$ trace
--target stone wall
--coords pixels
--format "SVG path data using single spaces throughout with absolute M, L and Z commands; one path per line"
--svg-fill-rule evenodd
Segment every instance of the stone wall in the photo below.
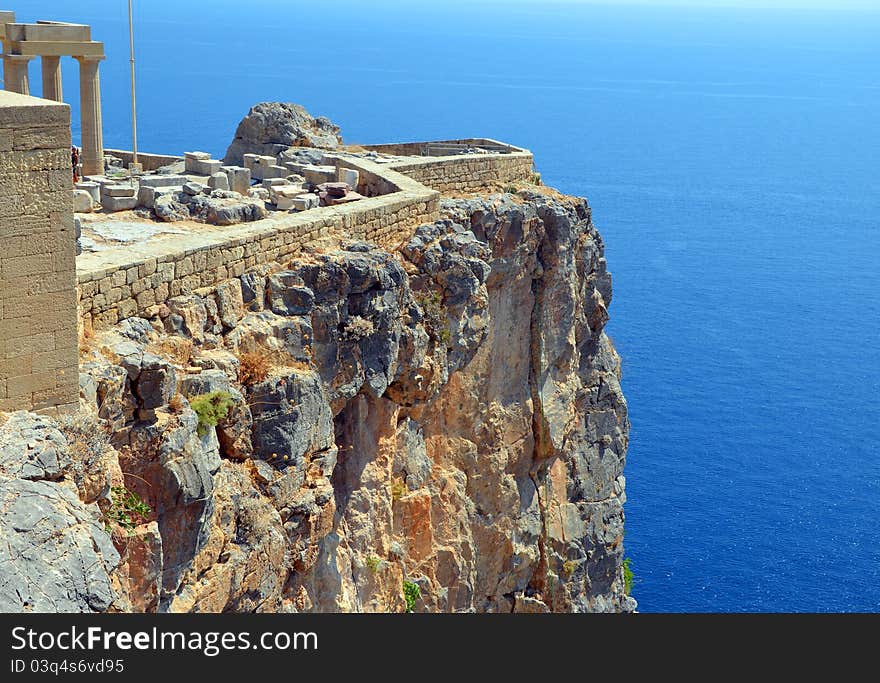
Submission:
M 166 155 L 138 153 L 138 161 L 145 172 L 152 171 L 173 163 L 183 161 L 185 157 Z M 133 160 L 133 153 L 127 150 L 105 149 L 105 155 L 110 155 L 122 159 L 126 169 Z
M 490 191 L 508 183 L 531 180 L 534 176 L 532 155 L 527 153 L 517 153 L 501 155 L 489 155 L 469 154 L 394 163 L 390 167 L 431 188 L 445 193 L 470 193 Z
M 102 329 L 128 317 L 147 314 L 149 308 L 176 296 L 212 287 L 255 266 L 291 258 L 305 246 L 322 238 L 335 237 L 367 240 L 390 248 L 409 238 L 414 227 L 434 221 L 438 216 L 440 192 L 466 193 L 487 191 L 511 182 L 529 180 L 533 177 L 533 158 L 530 152 L 486 138 L 430 143 L 479 145 L 497 150 L 495 154 L 464 154 L 406 159 L 388 164 L 377 164 L 363 158 L 327 155 L 337 166 L 356 169 L 360 176 L 357 191 L 368 199 L 335 207 L 326 207 L 295 214 L 277 214 L 260 221 L 96 253 L 82 254 L 77 261 L 79 313 L 86 325 Z M 413 152 L 424 142 L 374 146 L 390 153 Z M 126 152 L 110 152 L 123 158 Z
M 365 149 L 376 151 L 391 155 L 410 156 L 450 156 L 449 148 L 458 148 L 477 147 L 499 153 L 505 153 L 528 152 L 528 150 L 516 147 L 507 143 L 487 138 L 467 138 L 461 139 L 434 141 L 400 142 L 385 144 L 365 145 Z
M 411 156 L 415 158 L 392 162 L 387 166 L 435 190 L 450 193 L 468 193 L 490 191 L 508 183 L 531 180 L 534 175 L 534 158 L 529 151 L 494 140 L 481 138 L 444 141 L 405 143 L 366 146 L 367 149 L 392 155 Z M 469 146 L 493 150 L 495 154 L 459 154 L 443 155 L 443 152 L 459 147 L 464 148 Z
M 319 239 L 333 236 L 367 240 L 389 248 L 409 237 L 414 226 L 435 221 L 439 210 L 439 194 L 400 174 L 367 161 L 340 160 L 336 163 L 361 171 L 362 183 L 377 184 L 380 179 L 392 193 L 334 207 L 326 207 L 301 213 L 277 215 L 264 220 L 112 250 L 80 255 L 77 263 L 79 310 L 85 324 L 97 328 L 104 328 L 128 317 L 146 314 L 148 309 L 173 297 L 199 289 L 210 288 L 257 265 L 285 260 L 295 255 L 306 245 Z
M 0 93 L 0 255 L 0 410 L 48 409 L 75 403 L 78 399 L 78 341 L 77 336 L 75 239 L 73 222 L 70 111 L 66 105 L 4 91 Z

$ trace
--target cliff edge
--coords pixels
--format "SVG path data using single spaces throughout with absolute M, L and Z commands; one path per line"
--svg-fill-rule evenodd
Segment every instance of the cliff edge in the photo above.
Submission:
M 16 538 L 16 548 L 0 548 L 0 602 L 8 611 L 408 611 L 546 612 L 633 611 L 624 576 L 624 469 L 629 427 L 617 353 L 604 332 L 612 290 L 602 242 L 585 201 L 536 188 L 478 198 L 443 200 L 440 221 L 417 228 L 411 238 L 390 251 L 364 242 L 323 242 L 289 262 L 254 268 L 211 289 L 180 296 L 81 343 L 81 413 L 58 420 L 15 412 L 0 427 L 0 529 Z M 51 538 L 28 528 L 24 496 L 58 522 Z

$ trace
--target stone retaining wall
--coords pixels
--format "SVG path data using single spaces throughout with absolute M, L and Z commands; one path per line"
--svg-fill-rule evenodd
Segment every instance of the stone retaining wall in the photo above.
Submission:
M 364 148 L 386 154 L 419 157 L 392 162 L 386 165 L 431 188 L 442 192 L 465 193 L 486 191 L 517 181 L 530 181 L 534 176 L 534 158 L 529 151 L 483 137 L 448 141 L 371 145 Z M 472 146 L 493 150 L 494 154 L 457 154 L 445 156 L 435 156 L 437 151 L 452 146 Z
M 0 410 L 42 410 L 74 404 L 78 401 L 78 343 L 75 288 L 76 284 L 75 241 L 73 221 L 70 110 L 66 105 L 0 90 L 0 265 Z
M 152 171 L 177 162 L 183 161 L 185 157 L 179 156 L 153 154 L 138 153 L 138 161 L 142 166 L 142 170 L 146 172 Z M 123 162 L 126 169 L 133 159 L 133 153 L 127 150 L 105 149 L 105 154 L 120 158 Z
M 263 220 L 80 256 L 77 263 L 79 313 L 86 325 L 98 328 L 108 327 L 128 317 L 146 315 L 149 308 L 176 296 L 212 287 L 255 266 L 291 258 L 310 242 L 333 236 L 367 240 L 390 248 L 406 240 L 417 225 L 432 222 L 438 217 L 440 192 L 480 192 L 511 182 L 529 180 L 533 177 L 533 158 L 530 152 L 486 138 L 432 143 L 478 145 L 496 150 L 495 154 L 465 154 L 407 159 L 380 165 L 365 159 L 328 155 L 337 166 L 359 170 L 360 178 L 357 190 L 368 198 L 357 202 L 294 214 L 277 214 Z M 429 143 L 404 143 L 400 145 L 378 145 L 373 148 L 393 154 L 411 153 Z M 139 155 L 164 161 L 175 158 L 155 155 Z M 125 159 L 128 152 L 110 152 Z

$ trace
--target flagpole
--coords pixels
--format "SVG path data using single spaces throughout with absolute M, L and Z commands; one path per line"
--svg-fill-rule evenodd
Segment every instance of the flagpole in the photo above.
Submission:
M 137 130 L 136 103 L 135 72 L 135 56 L 134 45 L 133 22 L 133 13 L 132 0 L 128 0 L 129 25 L 130 33 L 130 55 L 131 77 L 131 101 L 132 123 L 133 156 L 132 161 L 133 170 L 139 170 L 138 155 Z

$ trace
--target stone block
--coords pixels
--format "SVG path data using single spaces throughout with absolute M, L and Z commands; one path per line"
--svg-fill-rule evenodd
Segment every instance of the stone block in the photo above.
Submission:
M 139 180 L 141 187 L 162 187 L 181 186 L 187 182 L 186 176 L 180 175 L 170 175 L 160 175 L 142 176 Z
M 265 168 L 263 172 L 263 178 L 278 178 L 285 179 L 288 174 L 289 174 L 289 170 L 285 167 L 276 165 L 272 165 Z
M 141 186 L 138 193 L 138 205 L 150 209 L 154 208 L 157 199 L 162 196 L 175 194 L 182 191 L 182 186 L 156 187 Z
M 278 198 L 292 199 L 305 193 L 304 189 L 301 185 L 285 184 L 279 184 L 269 188 L 270 197 L 273 201 Z
M 70 128 L 61 126 L 20 127 L 14 131 L 15 138 L 14 149 L 23 151 L 41 149 L 56 149 L 70 147 Z
M 337 181 L 345 183 L 353 190 L 357 191 L 360 176 L 359 171 L 345 168 L 337 168 Z
M 334 197 L 329 194 L 325 201 L 327 206 L 333 206 L 358 201 L 365 198 L 363 196 L 355 192 L 350 192 L 342 197 Z
M 111 197 L 135 197 L 137 193 L 137 188 L 133 185 L 111 184 L 107 184 L 102 187 L 102 198 Z
M 214 190 L 223 190 L 227 191 L 230 190 L 228 176 L 223 170 L 212 175 L 208 180 L 208 187 Z
M 264 178 L 261 183 L 264 188 L 270 188 L 274 186 L 279 186 L 287 184 L 287 180 L 284 178 Z
M 80 189 L 73 190 L 74 204 L 74 211 L 77 213 L 91 213 L 94 207 L 94 201 L 91 194 L 88 191 Z
M 285 177 L 283 176 L 278 176 L 275 171 L 269 171 L 269 168 L 275 166 L 275 157 L 270 156 L 252 155 L 244 155 L 247 157 L 244 161 L 246 166 L 250 163 L 250 168 L 253 179 L 261 180 L 272 177 Z M 284 175 L 288 174 L 286 168 Z
M 230 190 L 246 196 L 250 188 L 251 180 L 251 173 L 248 168 L 236 166 L 225 166 L 221 169 L 226 173 L 229 187 Z
M 184 193 L 191 196 L 196 196 L 200 194 L 205 190 L 205 186 L 196 182 L 192 181 L 184 184 L 183 189 Z
M 347 183 L 339 182 L 329 182 L 318 185 L 317 189 L 321 192 L 326 192 L 329 197 L 336 198 L 341 198 L 346 196 L 352 188 L 349 187 Z
M 195 151 L 197 152 L 186 152 L 184 155 L 185 169 L 186 173 L 198 173 L 195 166 L 200 162 L 209 161 L 211 157 L 210 153 Z
M 102 202 L 103 209 L 107 211 L 114 212 L 134 209 L 138 204 L 138 197 L 136 196 L 127 197 L 105 196 Z
M 316 185 L 328 182 L 336 182 L 336 166 L 325 166 L 309 165 L 302 168 L 302 174 L 306 182 Z
M 312 194 L 303 194 L 294 198 L 292 202 L 294 210 L 303 211 L 319 207 L 319 199 L 318 195 Z
M 94 203 L 99 203 L 101 198 L 101 187 L 99 183 L 91 181 L 84 181 L 76 183 L 75 188 L 78 190 L 82 190 L 88 192 L 91 196 Z
M 191 173 L 195 175 L 211 176 L 221 171 L 222 165 L 221 161 L 210 159 L 212 160 L 194 160 L 187 169 L 187 173 Z

